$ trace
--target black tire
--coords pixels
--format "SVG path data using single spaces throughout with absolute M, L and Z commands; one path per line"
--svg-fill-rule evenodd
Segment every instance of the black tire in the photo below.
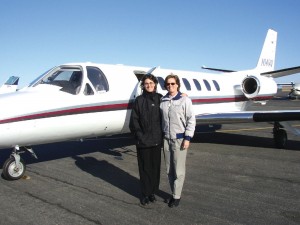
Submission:
M 285 148 L 287 141 L 287 134 L 285 130 L 281 129 L 274 131 L 274 138 L 275 146 L 280 149 L 281 149 Z
M 20 169 L 16 168 L 16 165 L 14 157 L 9 157 L 5 162 L 3 166 L 3 169 L 2 174 L 5 179 L 10 180 L 17 180 L 23 177 L 24 174 L 26 169 L 26 165 L 22 159 L 21 158 L 19 164 L 19 168 Z

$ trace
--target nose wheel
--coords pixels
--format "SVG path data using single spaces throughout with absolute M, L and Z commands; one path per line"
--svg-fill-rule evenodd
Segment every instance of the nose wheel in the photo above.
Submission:
M 19 158 L 19 160 L 15 160 L 15 157 L 11 157 L 6 160 L 3 166 L 3 170 L 2 173 L 4 178 L 8 180 L 17 180 L 23 177 L 24 174 L 26 169 L 26 166 L 24 162 L 20 157 L 18 154 Z
M 11 156 L 4 162 L 2 174 L 5 179 L 10 180 L 17 180 L 23 177 L 26 169 L 26 165 L 23 160 L 20 156 L 20 153 L 23 153 L 24 151 L 25 150 L 29 152 L 30 152 L 33 157 L 37 158 L 36 154 L 33 151 L 30 147 L 19 147 L 17 144 L 13 149 Z

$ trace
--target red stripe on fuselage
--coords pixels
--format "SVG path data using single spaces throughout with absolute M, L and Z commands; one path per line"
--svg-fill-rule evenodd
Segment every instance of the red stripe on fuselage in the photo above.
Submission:
M 59 110 L 47 112 L 39 113 L 11 118 L 0 120 L 0 124 L 2 124 L 23 121 L 37 119 L 54 117 L 70 115 L 90 113 L 99 112 L 109 111 L 126 110 L 131 108 L 132 107 L 132 103 L 121 103 L 119 104 L 114 104 L 94 106 L 81 107 L 77 108 Z M 233 102 L 245 101 L 249 100 L 244 96 L 234 96 L 236 97 L 216 98 L 210 98 L 192 99 L 193 104 L 205 104 Z M 251 99 L 257 101 L 268 100 L 274 97 L 272 96 L 263 96 L 253 99 Z
M 81 114 L 97 112 L 112 111 L 128 109 L 132 106 L 128 103 L 123 103 L 121 104 L 102 105 L 100 106 L 92 106 L 76 108 L 47 112 L 39 113 L 23 116 L 16 117 L 2 120 L 0 120 L 0 124 L 30 120 L 37 119 L 54 117 L 61 116 L 72 115 L 77 114 Z

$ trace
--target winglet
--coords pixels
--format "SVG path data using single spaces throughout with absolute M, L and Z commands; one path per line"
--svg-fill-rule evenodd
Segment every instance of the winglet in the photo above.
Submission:
M 256 68 L 258 71 L 262 73 L 265 72 L 273 71 L 275 67 L 276 46 L 277 44 L 277 32 L 271 29 L 269 29 L 266 36 L 262 50 Z

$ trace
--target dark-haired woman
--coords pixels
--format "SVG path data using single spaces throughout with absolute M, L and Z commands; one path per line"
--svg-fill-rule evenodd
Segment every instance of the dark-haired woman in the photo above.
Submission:
M 160 174 L 162 135 L 161 123 L 160 102 L 162 95 L 156 92 L 158 82 L 155 76 L 151 75 L 145 75 L 141 81 L 141 87 L 143 91 L 142 95 L 138 96 L 135 100 L 131 113 L 130 126 L 131 133 L 135 135 L 136 140 L 137 156 L 139 170 L 141 191 L 142 195 L 140 202 L 143 206 L 156 201 L 155 193 L 159 190 Z

